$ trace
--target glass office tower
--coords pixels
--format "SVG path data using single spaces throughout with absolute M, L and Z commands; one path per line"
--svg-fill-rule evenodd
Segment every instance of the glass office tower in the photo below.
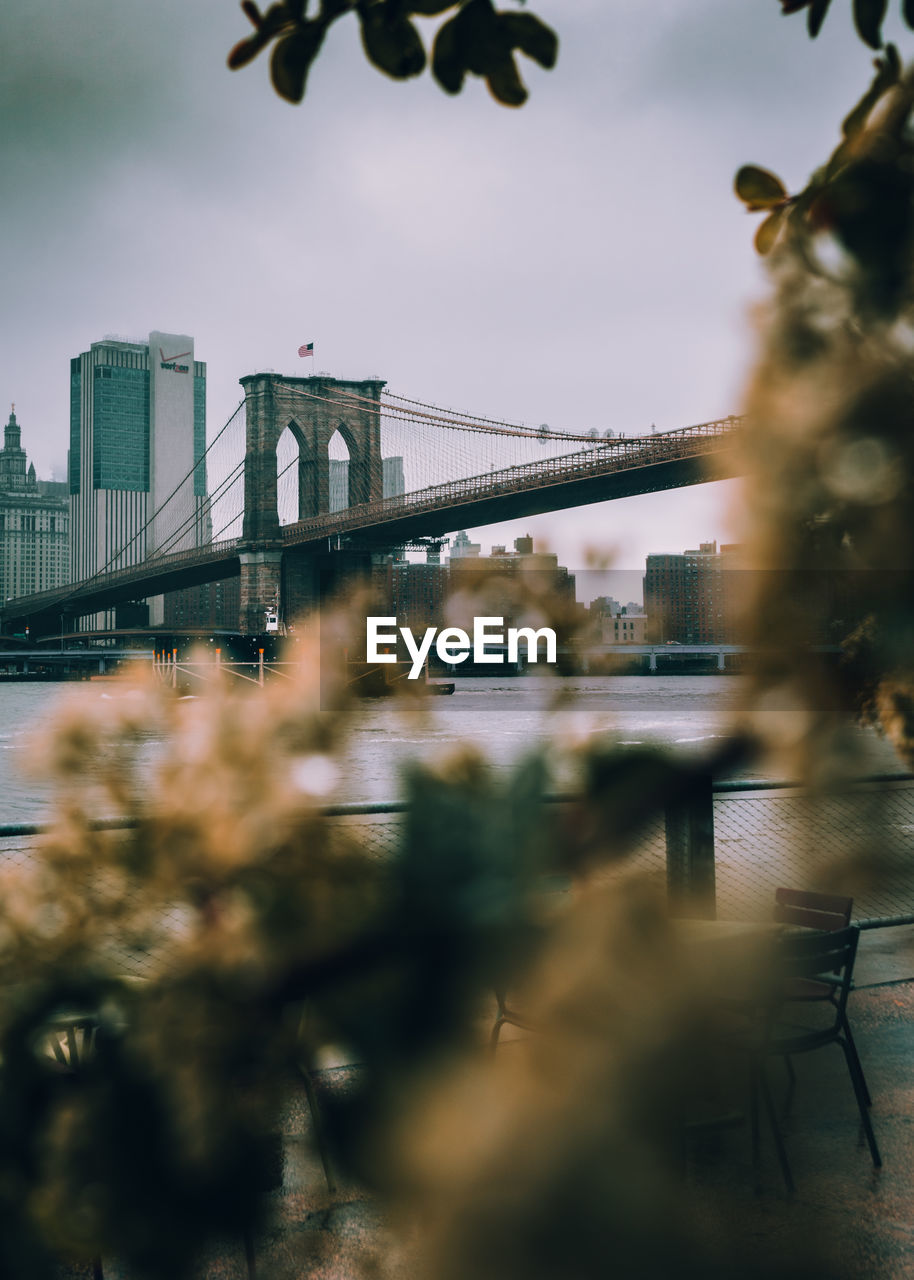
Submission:
M 211 537 L 204 457 L 205 441 L 206 365 L 194 359 L 193 337 L 153 331 L 146 343 L 107 337 L 71 360 L 69 481 L 70 503 L 70 579 L 74 582 L 143 561 L 152 554 L 178 551 L 205 544 Z M 151 602 L 150 622 L 161 621 L 161 597 Z M 107 613 L 86 625 L 114 626 Z

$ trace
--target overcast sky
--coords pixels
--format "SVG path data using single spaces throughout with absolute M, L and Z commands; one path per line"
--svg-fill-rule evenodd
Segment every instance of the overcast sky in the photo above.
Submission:
M 753 342 L 748 310 L 766 286 L 750 242 L 756 225 L 731 194 L 733 173 L 745 161 L 771 166 L 795 190 L 836 144 L 839 121 L 870 79 L 869 54 L 852 33 L 848 3 L 836 5 L 816 43 L 806 37 L 803 15 L 785 19 L 775 0 L 530 0 L 561 37 L 558 65 L 551 73 L 526 63 L 530 101 L 516 112 L 497 105 L 478 81 L 450 99 L 429 79 L 394 84 L 368 65 L 360 53 L 355 18 L 338 22 L 312 72 L 304 105 L 294 108 L 274 96 L 264 55 L 240 73 L 226 70 L 226 51 L 251 28 L 235 0 L 4 0 L 0 10 L 0 139 L 4 232 L 0 246 L 5 328 L 0 376 L 3 422 L 12 400 L 40 477 L 64 476 L 68 433 L 68 360 L 107 333 L 144 336 L 153 328 L 194 334 L 197 358 L 207 361 L 210 432 L 222 425 L 240 398 L 239 377 L 259 369 L 361 378 L 379 374 L 399 394 L 481 415 L 581 431 L 668 429 L 737 412 Z M 642 569 L 645 555 L 735 536 L 728 510 L 739 499 L 736 481 L 589 507 L 476 532 L 485 544 L 529 532 L 576 568 L 595 544 L 615 549 L 620 567 Z M 314 367 L 295 354 L 308 340 L 316 344 Z

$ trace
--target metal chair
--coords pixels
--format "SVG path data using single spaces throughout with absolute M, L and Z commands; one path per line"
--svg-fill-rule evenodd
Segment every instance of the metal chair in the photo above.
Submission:
M 774 921 L 827 931 L 833 931 L 848 927 L 854 902 L 851 897 L 780 887 L 775 892 Z
M 758 1153 L 758 1099 L 760 1095 L 768 1117 L 785 1182 L 789 1191 L 794 1189 L 793 1179 L 777 1120 L 765 1071 L 765 1058 L 772 1056 L 787 1057 L 808 1052 L 836 1042 L 841 1048 L 847 1064 L 862 1124 L 874 1166 L 880 1167 L 882 1162 L 868 1110 L 869 1095 L 857 1052 L 849 1033 L 846 1012 L 859 936 L 859 928 L 851 926 L 840 930 L 784 936 L 779 947 L 779 987 L 770 1009 L 768 1022 L 759 1052 L 753 1065 L 752 1097 L 753 1151 L 756 1161 Z M 796 1002 L 789 992 L 797 980 L 819 984 L 828 989 L 829 995 L 817 1003 L 830 1005 L 829 1019 L 816 1026 L 790 1025 L 781 1020 Z
M 850 923 L 854 898 L 844 896 L 781 887 L 775 890 L 774 920 L 778 922 L 829 932 L 847 928 Z M 801 1003 L 832 1000 L 834 988 L 831 984 L 813 979 L 796 978 L 786 984 L 784 1001 Z M 849 1022 L 845 1013 L 844 1032 L 849 1048 L 855 1059 L 859 1074 L 863 1078 L 856 1047 Z M 793 1084 L 795 1077 L 791 1061 L 789 1057 L 784 1060 Z M 867 1107 L 873 1102 L 864 1080 L 864 1085 Z
M 496 1014 L 490 1037 L 490 1051 L 494 1054 L 498 1046 L 502 1026 L 507 1025 L 513 1026 L 526 1031 L 531 1031 L 535 1029 L 532 1024 L 521 1015 L 507 1005 L 507 993 L 503 987 L 495 987 Z
M 59 1071 L 75 1079 L 82 1065 L 93 1055 L 98 1024 L 95 1014 L 74 1011 L 57 1013 L 47 1020 L 46 1031 L 42 1041 L 44 1053 L 52 1060 Z M 99 1255 L 92 1259 L 92 1280 L 104 1280 L 103 1260 Z

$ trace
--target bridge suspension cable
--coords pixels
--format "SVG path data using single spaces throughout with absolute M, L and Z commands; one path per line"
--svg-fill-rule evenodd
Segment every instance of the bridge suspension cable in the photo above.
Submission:
M 150 513 L 140 527 L 108 557 L 105 563 L 60 599 L 60 607 L 64 606 L 76 590 L 132 563 L 155 558 L 160 552 L 158 546 L 147 556 L 141 554 L 144 542 L 151 532 L 159 532 L 158 542 L 172 550 L 180 539 L 193 529 L 194 524 L 203 525 L 197 531 L 197 545 L 204 545 L 210 540 L 206 535 L 204 510 L 212 504 L 206 494 L 207 461 L 212 462 L 215 448 L 223 439 L 230 428 L 244 422 L 246 402 L 242 400 L 220 430 L 187 472 L 154 511 Z M 174 502 L 172 525 L 165 530 L 155 528 L 163 513 Z M 203 494 L 196 494 L 194 480 L 202 474 L 204 478 L 200 486 Z M 138 550 L 140 554 L 130 556 L 132 550 Z
M 720 434 L 740 421 L 731 417 L 662 433 L 635 435 L 563 432 L 545 425 L 533 427 L 449 409 L 386 391 L 377 399 L 316 378 L 309 389 L 291 381 L 280 381 L 283 391 L 330 411 L 339 410 L 341 431 L 329 442 L 331 510 L 338 512 L 348 506 L 348 488 L 331 464 L 344 462 L 349 450 L 343 443 L 346 419 L 358 408 L 380 417 L 381 455 L 375 462 L 383 471 L 383 496 L 433 502 L 435 488 L 471 481 L 475 491 L 491 481 L 503 488 L 522 473 L 525 486 L 542 473 L 542 484 L 558 473 L 619 467 L 630 455 L 649 453 L 654 438 L 659 449 L 664 438 L 701 434 Z M 244 508 L 245 404 L 243 400 L 186 474 L 132 536 L 93 574 L 59 599 L 60 607 L 79 589 L 121 568 L 212 545 L 239 535 Z M 277 447 L 277 493 L 281 524 L 299 522 L 300 444 L 291 431 L 285 431 Z M 382 475 L 372 478 L 372 493 L 382 492 Z
M 427 424 L 461 430 L 472 430 L 478 433 L 532 438 L 539 440 L 555 440 L 566 444 L 578 442 L 592 445 L 599 433 L 579 434 L 557 431 L 547 426 L 536 428 L 438 408 L 388 393 L 381 393 L 381 414 L 389 418 L 399 418 L 422 425 Z M 283 383 L 284 390 L 288 393 L 349 409 L 356 403 L 376 408 L 378 401 L 354 392 L 341 390 L 334 396 L 308 391 Z M 422 408 L 404 409 L 390 400 L 399 400 Z
M 734 423 L 732 419 L 681 428 L 673 432 L 627 435 L 610 430 L 583 434 L 557 430 L 545 424 L 537 427 L 441 408 L 429 403 L 382 391 L 379 400 L 346 387 L 314 381 L 309 388 L 289 380 L 280 382 L 284 392 L 329 411 L 340 410 L 341 425 L 354 408 L 380 413 L 381 455 L 399 468 L 401 489 L 385 488 L 384 494 L 413 493 L 456 480 L 466 480 L 515 467 L 525 467 L 593 451 L 595 457 L 627 454 L 635 444 L 663 436 L 701 433 Z M 299 519 L 295 476 L 280 492 L 280 520 L 285 524 Z M 297 456 L 299 445 L 290 435 L 280 441 L 280 456 Z M 338 492 L 346 484 L 337 472 L 335 511 L 349 504 Z M 331 440 L 331 458 L 338 463 L 346 459 L 349 450 L 342 444 L 336 452 Z

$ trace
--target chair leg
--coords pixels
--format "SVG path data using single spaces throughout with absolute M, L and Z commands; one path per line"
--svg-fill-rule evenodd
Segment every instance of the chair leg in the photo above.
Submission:
M 247 1268 L 248 1280 L 256 1280 L 256 1259 L 254 1242 L 252 1233 L 246 1229 L 243 1236 L 246 1264 Z
M 750 1067 L 750 1115 L 752 1162 L 757 1185 L 759 1177 L 760 1157 L 759 1123 L 758 1104 L 759 1085 L 758 1081 L 759 1067 L 754 1060 Z
M 789 1162 L 780 1129 L 764 1066 L 760 1063 L 758 1071 L 758 1084 L 770 1127 L 786 1188 L 790 1195 L 795 1191 L 795 1187 Z
M 783 1059 L 788 1078 L 788 1085 L 784 1103 L 784 1109 L 785 1113 L 790 1110 L 793 1102 L 796 1084 L 796 1073 L 790 1055 L 784 1054 Z
M 867 1139 L 874 1167 L 881 1167 L 882 1162 L 871 1121 L 867 1103 L 868 1093 L 862 1073 L 859 1069 L 859 1061 L 855 1061 L 856 1055 L 850 1048 L 846 1040 L 839 1037 L 838 1042 L 843 1050 L 854 1090 L 862 1125 Z
M 872 1100 L 862 1068 L 848 1019 L 845 1015 L 842 1021 L 842 1025 L 848 1049 L 853 1058 L 859 1079 L 863 1087 L 863 1093 L 867 1107 L 872 1106 Z
M 337 1190 L 325 1137 L 323 1123 L 318 1102 L 310 1072 L 303 1062 L 299 1061 L 297 1065 L 302 1078 L 311 1115 L 315 1141 L 322 1166 L 328 1192 L 333 1193 Z

